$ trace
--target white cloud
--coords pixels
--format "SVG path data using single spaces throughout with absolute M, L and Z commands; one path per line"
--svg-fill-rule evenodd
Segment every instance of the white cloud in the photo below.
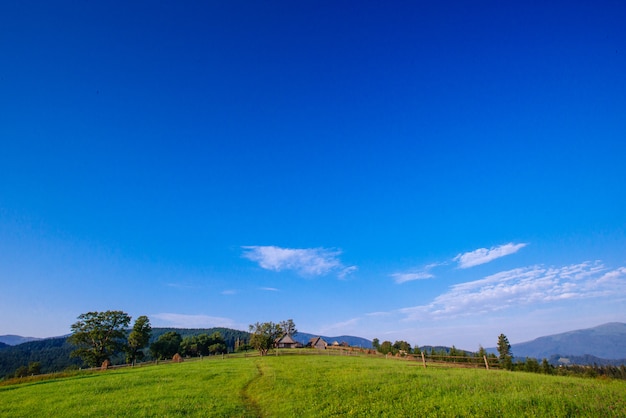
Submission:
M 338 258 L 342 251 L 322 248 L 300 249 L 281 248 L 274 246 L 243 246 L 244 252 L 243 257 L 258 263 L 260 267 L 271 271 L 293 270 L 304 276 L 319 276 L 328 274 L 336 271 L 340 278 L 344 278 L 348 274 L 356 270 L 356 266 L 345 267 Z
M 237 294 L 237 292 L 236 290 L 228 289 L 221 292 L 222 295 L 233 295 Z
M 515 253 L 528 244 L 522 243 L 517 244 L 511 243 L 491 248 L 490 249 L 484 248 L 477 249 L 473 251 L 459 254 L 452 260 L 458 262 L 460 268 L 464 269 L 486 263 L 505 256 Z
M 278 292 L 279 290 L 280 289 L 269 287 L 261 287 L 260 290 L 275 292 Z
M 406 308 L 399 311 L 409 320 L 415 320 L 433 318 L 450 318 L 488 313 L 526 305 L 541 304 L 572 299 L 585 299 L 610 296 L 626 296 L 626 268 L 622 267 L 606 273 L 607 269 L 600 261 L 577 264 L 555 268 L 556 267 L 533 266 L 500 272 L 481 279 L 452 286 L 449 291 L 438 296 L 430 304 Z
M 391 275 L 394 279 L 397 284 L 401 284 L 409 281 L 429 279 L 435 277 L 433 274 L 426 272 L 416 272 L 414 273 L 395 273 Z
M 444 262 L 439 262 L 437 263 L 432 263 L 425 266 L 423 268 L 421 271 L 413 271 L 398 273 L 391 274 L 391 276 L 397 284 L 401 284 L 409 281 L 430 279 L 436 276 L 430 272 L 431 269 L 448 264 Z
M 150 316 L 158 319 L 164 323 L 169 327 L 182 328 L 204 328 L 221 327 L 232 328 L 236 326 L 235 322 L 228 318 L 208 316 L 206 315 L 191 315 L 172 313 L 157 313 Z
M 346 276 L 358 270 L 359 269 L 355 266 L 351 266 L 349 267 L 343 268 L 338 274 L 338 278 L 343 280 L 344 278 L 345 280 Z
M 378 311 L 376 312 L 366 313 L 365 316 L 376 317 L 386 317 L 392 314 L 390 312 L 386 312 Z

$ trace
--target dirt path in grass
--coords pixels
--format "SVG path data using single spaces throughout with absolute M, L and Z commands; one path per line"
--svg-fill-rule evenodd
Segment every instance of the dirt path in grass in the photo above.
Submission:
M 246 383 L 241 390 L 241 396 L 245 407 L 250 417 L 262 418 L 263 416 L 261 409 L 258 403 L 252 398 L 248 392 L 250 386 L 255 382 L 263 377 L 263 371 L 259 363 L 257 362 L 255 363 L 257 370 L 257 375 Z

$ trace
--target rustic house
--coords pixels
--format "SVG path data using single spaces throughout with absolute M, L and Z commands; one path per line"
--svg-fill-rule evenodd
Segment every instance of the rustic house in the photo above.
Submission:
M 319 349 L 326 349 L 327 345 L 328 345 L 324 339 L 320 337 L 316 337 L 311 339 L 307 345 L 308 346 Z
M 276 347 L 279 348 L 295 348 L 299 345 L 298 344 L 289 334 L 287 334 L 282 337 L 276 340 Z

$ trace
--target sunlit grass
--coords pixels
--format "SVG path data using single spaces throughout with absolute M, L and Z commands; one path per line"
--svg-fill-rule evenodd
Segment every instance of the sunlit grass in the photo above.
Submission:
M 170 364 L 140 368 L 129 368 L 98 373 L 92 373 L 77 377 L 0 387 L 0 415 L 15 417 L 52 416 L 56 417 L 121 416 L 153 417 L 174 416 L 249 416 L 241 395 L 242 388 L 257 375 L 257 371 L 251 359 L 231 359 L 227 360 L 211 360 Z
M 626 416 L 626 383 L 619 381 L 604 381 L 566 377 L 548 376 L 515 372 L 431 367 L 425 370 L 417 363 L 380 359 L 365 359 L 354 357 L 321 357 L 294 357 L 274 358 L 268 357 L 258 361 L 264 374 L 250 388 L 262 409 L 269 416 L 380 416 L 395 417 L 418 416 L 462 416 L 466 417 L 503 416 L 547 416 L 554 417 L 577 416 Z
M 570 416 L 609 417 L 626 417 L 626 381 L 551 376 L 492 370 L 436 367 L 422 368 L 421 363 L 377 358 L 320 355 L 308 356 L 285 355 L 249 358 L 208 359 L 190 362 L 96 372 L 69 377 L 28 382 L 0 387 L 0 416 L 17 417 L 48 416 L 52 417 L 125 416 L 133 417 L 212 416 L 230 417 L 279 416 L 309 417 L 318 416 L 404 417 L 409 416 L 456 416 L 469 417 L 502 416 L 539 416 L 562 417 Z

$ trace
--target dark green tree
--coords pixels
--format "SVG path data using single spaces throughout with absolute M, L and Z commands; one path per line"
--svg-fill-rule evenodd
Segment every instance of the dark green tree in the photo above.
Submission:
M 385 354 L 392 353 L 393 349 L 392 343 L 389 341 L 384 341 L 379 347 L 378 351 L 383 354 Z
M 479 349 L 477 353 L 477 356 L 481 358 L 486 357 L 487 355 L 487 353 L 485 349 L 482 345 L 479 345 Z
M 405 352 L 403 353 L 408 354 L 412 353 L 410 344 L 408 342 L 400 340 L 401 341 L 395 341 L 393 345 L 394 351 L 395 352 Z
M 26 366 L 19 366 L 15 371 L 13 377 L 18 378 L 25 377 L 29 375 L 28 372 L 28 367 Z
M 180 346 L 180 354 L 184 356 L 188 356 L 195 357 L 201 354 L 199 347 L 198 340 L 199 336 L 187 336 L 182 339 Z
M 141 360 L 144 356 L 142 349 L 148 345 L 151 336 L 152 330 L 150 322 L 147 316 L 139 316 L 135 322 L 133 328 L 128 337 L 128 341 L 126 349 L 127 359 L 128 363 L 134 364 L 136 360 Z
M 225 341 L 220 332 L 214 332 L 209 338 L 207 345 L 208 345 L 208 350 L 209 354 L 220 354 L 227 353 L 227 347 Z
M 541 373 L 546 374 L 553 374 L 553 368 L 550 364 L 546 358 L 543 358 L 541 365 Z
M 150 345 L 150 350 L 153 356 L 158 359 L 164 359 L 171 358 L 177 353 L 179 353 L 182 340 L 181 336 L 178 332 L 170 331 L 160 336 L 155 342 Z
M 511 346 L 507 338 L 504 334 L 500 334 L 498 338 L 497 348 L 499 355 L 498 359 L 506 370 L 512 370 L 513 367 Z
M 30 362 L 28 366 L 28 374 L 31 375 L 37 375 L 41 374 L 41 363 L 39 362 Z
M 374 338 L 372 341 L 372 345 L 374 349 L 378 351 L 378 350 L 380 346 L 380 342 L 378 338 Z
M 79 347 L 71 353 L 71 357 L 81 357 L 85 363 L 92 367 L 100 366 L 105 360 L 109 359 L 115 354 L 123 350 L 126 344 L 126 330 L 132 318 L 126 313 L 121 311 L 108 311 L 104 312 L 90 312 L 79 315 L 77 322 L 71 325 L 72 334 L 67 341 Z
M 205 333 L 193 336 L 188 336 L 183 339 L 180 346 L 181 354 L 187 356 L 205 356 L 211 354 L 221 354 L 227 352 L 227 347 L 225 341 L 220 332 L 217 331 L 209 335 Z
M 281 326 L 272 322 L 268 322 L 260 323 L 258 322 L 249 326 L 250 333 L 252 334 L 250 338 L 250 345 L 260 352 L 262 356 L 267 354 L 267 353 L 274 345 L 275 340 L 283 334 L 283 330 Z
M 537 373 L 541 372 L 540 371 L 540 366 L 536 358 L 527 357 L 524 363 L 524 370 L 528 372 Z

